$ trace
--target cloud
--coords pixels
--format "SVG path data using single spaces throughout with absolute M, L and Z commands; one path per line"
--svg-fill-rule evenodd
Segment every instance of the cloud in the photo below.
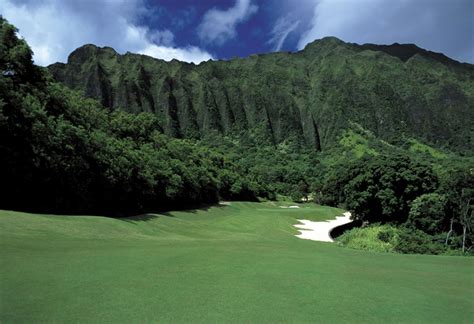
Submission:
M 295 30 L 298 26 L 300 22 L 297 20 L 291 18 L 289 14 L 286 16 L 281 18 L 277 20 L 271 33 L 272 37 L 267 43 L 274 45 L 274 51 L 280 51 L 285 41 L 289 34 Z
M 214 43 L 218 45 L 221 45 L 230 39 L 234 38 L 236 35 L 236 25 L 243 22 L 258 11 L 258 7 L 250 2 L 252 0 L 236 0 L 235 5 L 227 10 L 220 10 L 216 8 L 213 8 L 206 12 L 201 23 L 198 27 L 198 35 L 201 40 L 206 43 Z
M 168 61 L 175 59 L 182 61 L 198 63 L 212 59 L 208 52 L 203 51 L 197 47 L 191 46 L 184 48 L 173 48 L 161 46 L 154 45 L 150 45 L 137 53 L 159 58 Z
M 213 58 L 209 53 L 196 47 L 174 48 L 174 34 L 168 30 L 157 31 L 136 24 L 137 19 L 147 10 L 142 0 L 83 0 L 79 1 L 69 0 L 1 0 L 0 5 L 0 13 L 8 20 L 19 29 L 20 36 L 24 37 L 33 50 L 35 63 L 44 66 L 58 61 L 65 62 L 69 53 L 88 42 L 101 46 L 109 46 L 115 48 L 119 53 L 130 52 L 142 53 L 166 60 L 177 59 L 197 63 Z
M 174 35 L 170 30 L 166 29 L 167 30 L 161 30 L 150 32 L 147 34 L 149 40 L 156 44 L 160 44 L 166 46 L 174 46 Z
M 335 36 L 345 41 L 360 43 L 377 43 L 390 44 L 395 42 L 402 43 L 414 43 L 421 47 L 431 50 L 441 52 L 458 60 L 472 62 L 474 61 L 474 35 L 472 22 L 474 9 L 474 2 L 470 0 L 419 0 L 415 1 L 403 0 L 360 0 L 356 1 L 342 0 L 315 0 L 308 10 L 313 10 L 313 16 L 310 28 L 301 36 L 297 48 L 302 49 L 308 42 L 327 36 Z

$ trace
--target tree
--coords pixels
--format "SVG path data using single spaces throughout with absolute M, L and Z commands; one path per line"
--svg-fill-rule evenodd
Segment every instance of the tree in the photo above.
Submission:
M 455 232 L 456 225 L 461 226 L 462 243 L 461 247 L 463 251 L 469 250 L 474 240 L 472 230 L 474 223 L 473 215 L 474 193 L 474 176 L 469 168 L 448 173 L 442 180 L 440 191 L 447 197 L 448 203 L 448 208 L 451 218 L 450 224 L 451 222 L 450 230 L 447 234 L 446 241 L 447 245 L 451 236 Z
M 445 229 L 446 225 L 447 209 L 446 211 L 447 204 L 447 200 L 445 196 L 437 193 L 431 193 L 427 194 L 424 194 L 418 197 L 412 202 L 407 223 L 411 226 L 432 235 L 440 233 Z
M 0 71 L 12 70 L 14 75 L 0 75 L 0 178 L 2 182 L 0 189 L 0 208 L 26 210 L 37 212 L 106 214 L 115 216 L 148 211 L 155 211 L 218 202 L 220 192 L 244 199 L 256 199 L 257 195 L 264 194 L 267 189 L 253 181 L 232 163 L 226 160 L 224 155 L 196 141 L 173 139 L 163 134 L 156 115 L 147 113 L 110 112 L 94 100 L 83 98 L 80 94 L 52 81 L 47 71 L 34 65 L 28 45 L 16 36 L 16 29 L 1 18 L 0 23 Z
M 437 186 L 437 178 L 430 166 L 418 163 L 411 160 L 408 156 L 400 155 L 389 155 L 359 160 L 360 165 L 355 165 L 355 177 L 344 186 L 344 191 L 346 198 L 346 206 L 355 216 L 355 218 L 363 221 L 389 223 L 403 223 L 407 220 L 411 202 L 421 195 L 427 193 L 433 192 Z
M 318 203 L 326 205 L 337 206 L 346 206 L 346 196 L 344 188 L 349 182 L 364 171 L 365 163 L 370 160 L 363 158 L 365 159 L 352 161 L 344 160 L 342 162 L 336 163 L 328 170 L 326 171 L 326 175 L 323 183 L 319 186 L 320 190 L 315 194 Z
M 474 204 L 472 192 L 470 193 L 466 193 L 467 190 L 462 190 L 462 204 L 460 210 L 460 221 L 463 227 L 463 231 L 462 250 L 463 254 L 466 250 L 466 247 L 467 241 L 466 241 L 468 233 L 472 231 L 474 217 L 473 219 L 473 202 Z M 470 248 L 472 246 L 469 246 L 469 250 Z
M 17 37 L 18 30 L 13 26 L 7 22 L 4 18 L 0 16 L 0 72 L 1 76 L 8 76 L 13 83 L 37 82 L 42 80 L 42 74 L 39 68 L 32 63 L 32 56 L 33 52 L 25 41 Z
M 308 183 L 304 180 L 300 180 L 298 184 L 298 190 L 304 201 L 308 201 L 309 187 Z

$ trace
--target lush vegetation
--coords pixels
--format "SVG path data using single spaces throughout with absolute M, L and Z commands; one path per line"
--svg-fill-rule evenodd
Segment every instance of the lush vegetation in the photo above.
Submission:
M 239 322 L 345 322 L 358 323 L 375 322 L 458 323 L 469 322 L 474 316 L 472 301 L 474 260 L 470 258 L 378 253 L 341 248 L 335 245 L 302 240 L 293 236 L 297 232 L 292 227 L 296 219 L 325 220 L 341 214 L 342 210 L 308 204 L 300 205 L 300 209 L 284 209 L 273 203 L 248 203 L 232 202 L 230 206 L 218 206 L 206 209 L 146 215 L 122 219 L 80 216 L 53 216 L 0 211 L 0 257 L 2 261 L 0 276 L 0 319 L 1 323 L 20 322 L 171 322 Z
M 344 233 L 339 237 L 337 239 L 337 243 L 350 248 L 378 252 L 395 252 L 398 240 L 399 231 L 397 227 L 386 225 L 373 225 L 365 227 L 352 229 Z
M 330 38 L 311 45 L 304 51 L 293 55 L 282 53 L 195 66 L 178 62 L 165 62 L 131 54 L 120 56 L 111 49 L 86 46 L 71 54 L 69 65 L 56 64 L 46 69 L 33 65 L 30 47 L 16 36 L 16 29 L 0 17 L 0 261 L 0 322 L 337 322 L 467 322 L 472 319 L 473 258 L 420 256 L 375 253 L 369 251 L 435 254 L 469 254 L 474 241 L 472 211 L 474 181 L 472 171 L 472 68 L 415 48 L 410 56 L 404 49 L 356 47 Z M 294 219 L 327 220 L 343 213 L 341 209 L 305 203 L 299 209 L 279 208 L 291 202 L 274 201 L 282 194 L 296 201 L 311 200 L 348 209 L 365 225 L 341 235 L 339 242 L 365 252 L 295 238 Z M 97 214 L 123 217 L 42 215 L 17 212 L 6 209 L 61 214 Z M 223 199 L 245 201 L 214 204 Z M 199 205 L 201 209 L 170 211 Z M 267 202 L 247 202 L 265 197 Z
M 338 244 L 354 249 L 365 250 L 380 252 L 387 252 L 411 254 L 413 253 L 420 254 L 434 254 L 457 255 L 462 255 L 461 251 L 453 249 L 443 243 L 446 235 L 438 235 L 441 240 L 437 239 L 432 235 L 427 234 L 426 232 L 409 227 L 404 227 L 389 225 L 382 225 L 377 224 L 353 229 L 342 234 L 337 240 Z
M 15 28 L 1 19 L 0 96 L 0 207 L 6 209 L 37 211 L 56 213 L 83 213 L 122 216 L 141 212 L 178 209 L 216 202 L 220 199 L 239 200 L 275 199 L 280 194 L 297 201 L 313 199 L 320 203 L 349 209 L 358 220 L 371 224 L 380 223 L 396 226 L 402 231 L 399 252 L 420 252 L 415 247 L 418 237 L 443 249 L 426 249 L 432 253 L 456 248 L 468 253 L 473 243 L 472 220 L 473 189 L 471 128 L 465 124 L 471 113 L 472 67 L 444 59 L 429 66 L 432 72 L 426 70 L 427 60 L 419 58 L 423 54 L 436 61 L 437 57 L 425 52 L 401 60 L 390 53 L 374 57 L 374 48 L 368 51 L 331 39 L 323 40 L 294 55 L 281 53 L 222 62 L 211 62 L 195 66 L 178 62 L 167 63 L 143 56 L 129 54 L 121 56 L 111 49 L 88 45 L 74 52 L 66 65 L 54 65 L 46 69 L 33 65 L 31 51 L 24 40 L 18 39 Z M 389 117 L 399 105 L 426 115 L 431 120 L 428 126 L 419 115 L 416 130 L 405 124 L 414 116 L 399 114 L 399 121 Z M 410 87 L 389 85 L 380 65 L 396 77 L 408 78 Z M 458 133 L 439 132 L 439 123 L 446 122 L 445 110 L 450 112 L 449 121 Z M 50 72 L 59 80 L 102 102 L 84 98 L 80 93 L 54 81 Z M 444 74 L 443 89 L 436 88 L 438 77 L 433 71 Z M 389 121 L 384 131 L 371 122 L 374 116 L 377 125 Z M 345 110 L 356 107 L 361 116 Z M 309 76 L 304 73 L 310 61 Z M 313 107 L 314 111 L 305 111 L 303 107 Z M 347 61 L 341 67 L 341 56 Z M 293 92 L 287 94 L 289 83 Z M 443 100 L 434 93 L 439 90 Z
M 441 253 L 451 249 L 460 249 L 464 252 L 469 252 L 474 242 L 473 228 L 474 176 L 468 164 L 458 166 L 456 171 L 438 174 L 433 170 L 432 164 L 423 163 L 406 155 L 386 154 L 373 157 L 364 157 L 352 161 L 334 164 L 320 187 L 319 194 L 316 198 L 319 202 L 348 208 L 356 218 L 366 224 L 380 223 L 398 226 L 398 245 L 395 250 L 405 253 Z M 375 235 L 379 227 L 368 230 L 354 230 L 340 241 L 350 245 L 359 243 L 348 243 L 352 234 L 358 237 L 361 232 L 366 240 Z M 379 244 L 376 239 L 373 244 Z
M 232 161 L 224 155 L 192 141 L 173 139 L 162 134 L 156 116 L 150 113 L 132 114 L 118 111 L 110 112 L 91 99 L 85 99 L 78 94 L 51 80 L 48 72 L 34 65 L 31 59 L 31 51 L 24 40 L 18 39 L 14 28 L 2 19 L 0 31 L 1 49 L 0 69 L 3 74 L 0 80 L 0 177 L 2 181 L 0 196 L 2 208 L 69 213 L 129 214 L 150 210 L 159 210 L 184 207 L 204 203 L 215 203 L 220 199 L 254 199 L 258 196 L 267 196 L 265 186 L 252 180 L 242 168 L 238 169 Z
M 205 62 L 198 65 L 175 61 L 167 62 L 142 55 L 130 54 L 120 55 L 111 48 L 86 45 L 77 49 L 69 56 L 67 64 L 57 63 L 48 67 L 55 79 L 72 88 L 83 91 L 86 96 L 97 99 L 106 107 L 134 112 L 151 112 L 155 114 L 165 134 L 175 137 L 194 138 L 206 138 L 214 133 L 231 137 L 256 134 L 259 145 L 287 143 L 292 146 L 325 151 L 337 144 L 342 133 L 349 131 L 351 123 L 357 123 L 380 139 L 398 146 L 408 140 L 471 155 L 474 147 L 474 133 L 470 124 L 474 117 L 474 66 L 451 60 L 445 56 L 429 52 L 412 45 L 399 45 L 395 48 L 382 46 L 360 46 L 329 37 L 314 42 L 298 53 L 276 53 L 261 55 L 253 55 L 248 58 Z

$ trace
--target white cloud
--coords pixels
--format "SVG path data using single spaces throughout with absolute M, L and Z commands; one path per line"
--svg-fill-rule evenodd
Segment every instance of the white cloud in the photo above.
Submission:
M 189 62 L 198 63 L 212 59 L 212 57 L 208 52 L 204 51 L 199 48 L 194 46 L 190 46 L 183 48 L 179 48 L 167 46 L 165 45 L 171 45 L 170 40 L 172 41 L 174 37 L 170 37 L 173 34 L 169 31 L 163 33 L 159 32 L 152 35 L 155 40 L 155 43 L 151 43 L 146 40 L 146 35 L 150 34 L 147 28 L 131 26 L 127 29 L 126 38 L 127 42 L 132 43 L 137 40 L 144 41 L 136 48 L 141 48 L 135 51 L 137 53 L 150 56 L 168 61 L 175 59 L 182 61 Z M 167 41 L 165 37 L 169 37 L 169 39 Z
M 347 42 L 390 44 L 395 42 L 402 43 L 414 43 L 423 48 L 444 53 L 459 60 L 474 62 L 474 45 L 472 21 L 474 9 L 474 2 L 470 0 L 419 0 L 415 1 L 403 0 L 360 0 L 356 1 L 344 0 L 313 0 L 312 4 L 308 2 L 306 9 L 314 11 L 310 28 L 301 36 L 297 48 L 302 49 L 309 42 L 327 36 L 335 36 Z
M 279 52 L 289 34 L 295 30 L 299 26 L 299 21 L 293 19 L 288 15 L 279 19 L 278 19 L 271 33 L 272 37 L 267 43 L 274 45 L 274 50 Z
M 213 8 L 206 12 L 201 23 L 198 27 L 198 35 L 200 39 L 206 43 L 214 43 L 218 45 L 221 45 L 230 39 L 234 38 L 236 35 L 236 25 L 243 22 L 258 11 L 258 7 L 250 2 L 252 0 L 237 0 L 234 6 L 226 10 L 220 10 L 216 8 Z
M 153 43 L 162 45 L 167 46 L 174 46 L 174 35 L 170 30 L 166 29 L 167 30 L 149 32 L 148 37 Z
M 20 36 L 24 37 L 33 50 L 35 63 L 44 66 L 58 61 L 65 62 L 68 55 L 75 49 L 87 43 L 91 43 L 100 46 L 109 46 L 115 48 L 120 54 L 129 51 L 148 55 L 167 60 L 175 59 L 197 63 L 213 58 L 209 53 L 196 47 L 174 48 L 174 36 L 169 30 L 157 31 L 152 31 L 145 27 L 135 25 L 134 21 L 145 9 L 142 0 L 44 0 L 40 1 L 30 0 L 1 0 L 0 5 L 0 13 L 8 20 L 19 29 Z
M 161 46 L 154 45 L 150 45 L 137 53 L 154 57 L 158 57 L 164 60 L 169 61 L 173 59 L 176 59 L 181 61 L 198 63 L 212 59 L 208 52 L 203 51 L 199 48 L 194 46 L 190 46 L 185 48 L 173 48 Z

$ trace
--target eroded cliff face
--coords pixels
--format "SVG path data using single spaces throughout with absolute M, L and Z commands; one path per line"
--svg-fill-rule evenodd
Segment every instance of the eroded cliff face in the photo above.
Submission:
M 211 61 L 195 65 L 174 60 L 169 62 L 131 53 L 120 55 L 112 49 L 86 45 L 71 53 L 67 64 L 57 63 L 48 67 L 54 78 L 72 88 L 84 91 L 86 96 L 99 99 L 103 105 L 112 109 L 122 109 L 132 112 L 154 112 L 159 118 L 164 133 L 175 137 L 200 138 L 212 133 L 227 135 L 251 131 L 274 143 L 289 141 L 317 150 L 328 148 L 352 122 L 359 124 L 380 138 L 395 143 L 402 138 L 413 137 L 441 147 L 445 146 L 459 151 L 469 151 L 473 149 L 474 66 L 451 60 L 443 55 L 426 51 L 412 45 L 395 45 L 387 46 L 349 44 L 334 38 L 325 38 L 308 45 L 303 51 L 296 53 L 275 53 L 225 61 Z

